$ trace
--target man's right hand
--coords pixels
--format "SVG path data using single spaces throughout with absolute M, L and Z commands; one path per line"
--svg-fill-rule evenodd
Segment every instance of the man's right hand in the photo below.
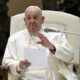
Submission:
M 24 61 L 20 61 L 19 66 L 21 69 L 25 69 L 29 67 L 31 64 L 28 60 L 22 60 Z

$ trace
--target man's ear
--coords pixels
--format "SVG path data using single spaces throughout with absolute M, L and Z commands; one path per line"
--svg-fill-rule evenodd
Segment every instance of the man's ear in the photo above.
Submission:
M 24 20 L 25 22 L 25 18 L 24 16 Z
M 44 22 L 45 18 L 46 17 L 42 16 L 42 25 Z

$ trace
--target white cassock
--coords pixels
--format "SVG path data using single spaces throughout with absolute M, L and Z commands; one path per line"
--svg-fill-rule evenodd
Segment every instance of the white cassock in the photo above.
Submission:
M 72 65 L 73 57 L 73 51 L 70 45 L 67 41 L 64 34 L 62 33 L 49 32 L 49 33 L 44 32 L 43 27 L 40 32 L 41 33 L 48 38 L 49 41 L 55 45 L 56 49 L 56 50 L 55 54 L 51 53 L 48 49 L 44 47 L 39 44 L 36 44 L 37 41 L 39 41 L 39 38 L 35 36 L 33 36 L 31 37 L 28 32 L 27 29 L 25 29 L 16 33 L 9 37 L 7 45 L 4 56 L 2 63 L 3 66 L 8 66 L 10 70 L 8 77 L 8 80 L 77 80 L 77 78 L 75 74 L 73 73 L 72 69 L 73 68 L 69 66 Z M 20 60 L 24 60 L 24 47 L 36 48 L 36 49 L 38 48 L 47 50 L 48 54 L 48 58 L 47 56 L 48 62 L 48 66 L 42 67 L 33 67 L 35 68 L 30 67 L 24 70 L 20 69 L 19 66 L 19 62 Z M 30 40 L 31 38 L 31 42 Z

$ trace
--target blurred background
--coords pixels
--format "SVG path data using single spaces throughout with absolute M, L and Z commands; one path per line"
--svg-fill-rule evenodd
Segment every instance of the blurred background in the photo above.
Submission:
M 5 48 L 7 43 L 8 38 L 10 34 L 9 35 L 10 29 L 10 22 L 11 16 L 12 16 L 19 13 L 23 13 L 26 8 L 31 5 L 35 5 L 40 7 L 41 9 L 45 10 L 49 10 L 60 11 L 69 13 L 74 15 L 80 17 L 80 0 L 0 0 L 0 64 L 1 64 L 4 53 Z

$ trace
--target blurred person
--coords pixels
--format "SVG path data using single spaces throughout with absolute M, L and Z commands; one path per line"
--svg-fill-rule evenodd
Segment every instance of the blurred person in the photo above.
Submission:
M 64 0 L 64 2 L 65 12 L 75 15 L 79 17 L 80 17 L 80 1 L 78 0 Z

